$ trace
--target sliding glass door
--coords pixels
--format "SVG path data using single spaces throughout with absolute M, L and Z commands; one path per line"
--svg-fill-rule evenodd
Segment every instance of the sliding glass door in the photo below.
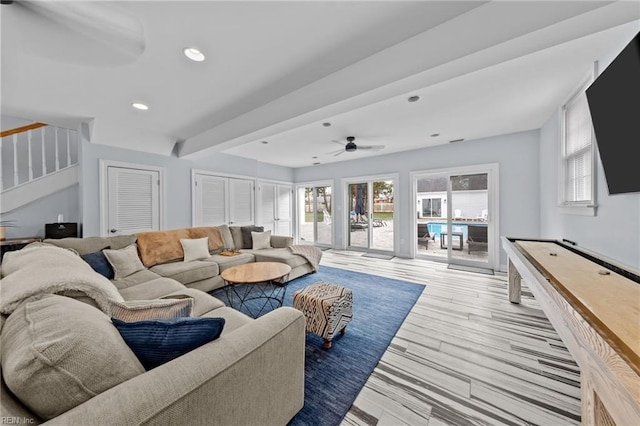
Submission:
M 297 220 L 298 226 L 297 238 L 300 244 L 310 244 L 329 247 L 332 246 L 333 236 L 332 192 L 332 187 L 329 185 L 310 185 L 298 187 L 297 193 L 298 205 Z
M 379 179 L 372 178 L 347 183 L 346 191 L 347 195 L 348 217 L 346 217 L 348 234 L 348 246 L 353 249 L 357 249 L 374 252 L 393 253 L 395 249 L 394 236 L 394 194 L 395 178 L 383 178 Z
M 498 244 L 495 229 L 498 223 L 493 220 L 496 216 L 497 196 L 497 165 L 487 165 L 413 174 L 413 184 L 415 189 L 414 202 L 416 209 L 416 234 L 415 253 L 417 257 L 425 257 L 450 263 L 493 269 L 497 267 L 498 256 L 496 248 Z

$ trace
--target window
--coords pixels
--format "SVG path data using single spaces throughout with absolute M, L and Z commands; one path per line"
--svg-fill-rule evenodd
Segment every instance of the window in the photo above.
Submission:
M 561 205 L 568 207 L 593 207 L 595 203 L 594 196 L 595 181 L 594 166 L 594 139 L 589 108 L 585 92 L 586 86 L 585 86 L 563 106 L 562 125 L 563 131 L 561 141 L 561 172 L 562 184 Z
M 442 206 L 440 198 L 422 198 L 422 217 L 442 217 Z

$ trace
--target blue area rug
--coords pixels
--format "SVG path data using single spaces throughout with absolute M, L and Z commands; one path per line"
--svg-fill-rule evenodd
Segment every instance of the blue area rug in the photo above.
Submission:
M 345 335 L 338 334 L 333 340 L 333 347 L 328 350 L 322 349 L 323 339 L 307 332 L 306 345 L 305 374 L 305 403 L 303 408 L 290 422 L 291 426 L 311 425 L 316 426 L 331 426 L 338 425 L 346 414 L 409 312 L 423 291 L 424 285 L 329 267 L 321 266 L 318 272 L 295 279 L 288 283 L 284 302 L 284 306 L 293 306 L 293 293 L 297 290 L 319 281 L 323 281 L 340 285 L 353 290 L 354 318 L 349 324 Z M 226 302 L 224 291 L 216 291 L 213 295 Z

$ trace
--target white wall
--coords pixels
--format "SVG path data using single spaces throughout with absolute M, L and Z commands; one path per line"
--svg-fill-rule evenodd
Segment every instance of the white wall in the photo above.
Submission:
M 343 192 L 340 182 L 342 178 L 395 173 L 399 173 L 399 182 L 393 193 L 399 207 L 394 216 L 400 222 L 399 233 L 400 245 L 397 249 L 397 255 L 408 257 L 410 252 L 410 228 L 416 215 L 411 209 L 410 172 L 478 164 L 499 163 L 500 218 L 499 229 L 500 235 L 529 238 L 538 237 L 540 233 L 539 184 L 539 131 L 529 131 L 457 143 L 363 159 L 295 169 L 294 176 L 297 183 L 323 180 L 333 176 L 334 193 L 333 198 L 334 218 L 344 217 Z M 340 226 L 334 226 L 334 240 L 337 247 L 344 246 L 347 237 Z M 506 254 L 501 252 L 500 265 L 506 265 Z
M 45 224 L 57 222 L 58 214 L 63 214 L 64 222 L 79 222 L 79 185 L 75 185 L 54 193 L 7 213 L 2 215 L 2 220 L 15 220 L 14 227 L 6 228 L 6 238 L 10 239 L 13 238 L 34 237 L 43 238 L 45 235 Z
M 292 182 L 293 171 L 288 168 L 270 165 L 238 157 L 222 154 L 216 154 L 197 160 L 188 160 L 97 144 L 83 140 L 81 152 L 81 204 L 83 228 L 83 237 L 100 235 L 100 201 L 99 187 L 100 183 L 99 164 L 100 159 L 161 167 L 165 168 L 165 197 L 164 222 L 161 229 L 173 229 L 191 226 L 191 169 L 199 169 L 258 178 Z
M 596 161 L 596 177 L 597 216 L 579 216 L 560 213 L 558 207 L 559 173 L 560 111 L 549 119 L 540 131 L 540 186 L 541 238 L 566 239 L 577 242 L 579 248 L 584 248 L 616 261 L 624 266 L 640 269 L 640 193 L 609 195 L 602 164 L 598 155 Z

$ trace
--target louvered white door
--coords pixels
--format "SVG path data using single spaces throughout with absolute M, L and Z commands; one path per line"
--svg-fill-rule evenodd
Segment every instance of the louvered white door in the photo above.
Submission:
M 281 235 L 292 236 L 292 186 L 286 185 L 277 185 L 276 190 L 276 194 L 277 196 L 275 205 L 276 207 L 276 224 L 275 235 Z
M 257 200 L 258 198 L 258 218 L 257 225 L 263 226 L 265 231 L 271 230 L 272 234 L 276 234 L 276 215 L 275 190 L 276 185 L 272 183 L 260 182 L 258 185 Z
M 107 191 L 107 202 L 108 210 L 106 235 L 122 235 L 160 229 L 160 172 L 156 170 L 147 170 L 108 166 L 107 171 L 108 186 Z
M 228 179 L 224 178 L 199 174 L 195 174 L 195 226 L 215 226 L 227 223 L 227 216 L 226 207 L 228 203 L 227 198 L 228 191 L 227 186 Z
M 254 225 L 254 181 L 245 179 L 229 178 L 229 225 L 237 226 Z

